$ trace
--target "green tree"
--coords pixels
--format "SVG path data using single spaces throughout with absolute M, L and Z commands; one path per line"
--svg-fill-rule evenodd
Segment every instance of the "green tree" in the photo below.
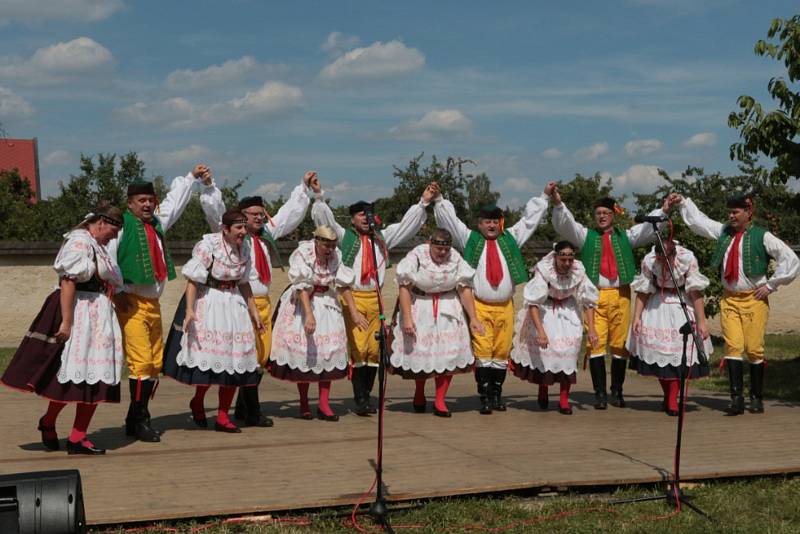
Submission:
M 751 165 L 760 156 L 765 156 L 774 160 L 775 166 L 769 171 L 760 170 L 764 176 L 775 182 L 787 183 L 788 179 L 800 177 L 800 145 L 797 141 L 800 133 L 800 96 L 795 85 L 800 79 L 800 14 L 787 19 L 774 18 L 767 34 L 770 41 L 758 40 L 753 49 L 757 55 L 770 57 L 783 63 L 787 72 L 788 82 L 782 77 L 771 78 L 768 84 L 768 91 L 773 100 L 777 101 L 778 108 L 768 112 L 752 96 L 742 95 L 736 100 L 741 111 L 729 113 L 728 121 L 729 126 L 738 130 L 742 142 L 731 144 L 729 157 Z
M 19 174 L 18 169 L 8 171 L 0 171 L 0 240 L 31 241 L 43 239 L 40 228 L 42 205 L 33 202 L 34 196 L 28 181 Z

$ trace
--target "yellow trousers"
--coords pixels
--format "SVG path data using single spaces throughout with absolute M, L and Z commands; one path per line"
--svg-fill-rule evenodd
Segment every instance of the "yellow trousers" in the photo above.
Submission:
M 736 293 L 725 291 L 720 302 L 721 322 L 722 332 L 725 343 L 724 354 L 725 358 L 741 359 L 745 354 L 751 363 L 760 363 L 764 357 L 764 340 L 769 313 L 769 305 L 767 301 L 756 299 L 751 292 Z
M 125 293 L 118 297 L 125 300 L 127 305 L 125 311 L 117 309 L 117 314 L 123 334 L 123 347 L 129 371 L 130 378 L 157 378 L 162 370 L 163 348 L 163 336 L 160 304 L 158 299 L 148 299 L 133 294 Z
M 256 348 L 258 361 L 261 367 L 265 367 L 269 359 L 271 348 L 272 322 L 271 320 L 272 312 L 271 300 L 268 295 L 263 296 L 254 296 L 254 300 L 261 320 L 264 325 L 264 329 L 263 333 L 255 332 L 256 336 Z
M 472 350 L 475 358 L 486 361 L 492 360 L 505 362 L 508 358 L 512 347 L 514 326 L 514 309 L 512 300 L 499 303 L 489 303 L 475 299 L 476 318 L 483 324 L 486 331 L 484 335 L 472 334 Z
M 348 349 L 350 361 L 354 367 L 358 367 L 366 365 L 373 366 L 378 366 L 379 358 L 379 345 L 376 335 L 380 328 L 378 299 L 375 291 L 352 291 L 356 310 L 362 314 L 370 324 L 367 330 L 362 330 L 351 320 L 351 312 L 342 298 L 342 303 L 348 341 Z
M 598 302 L 594 315 L 595 330 L 598 336 L 598 345 L 595 349 L 587 342 L 587 349 L 591 356 L 605 355 L 607 348 L 611 354 L 625 357 L 629 356 L 626 346 L 626 342 L 630 324 L 631 301 L 630 294 L 630 286 L 624 286 L 617 288 L 601 288 Z

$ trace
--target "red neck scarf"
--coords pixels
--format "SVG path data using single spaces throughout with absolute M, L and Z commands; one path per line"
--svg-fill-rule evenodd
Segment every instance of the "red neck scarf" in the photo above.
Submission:
M 258 274 L 258 277 L 262 284 L 267 285 L 271 282 L 271 274 L 269 264 L 258 234 L 251 234 L 252 244 L 255 254 L 255 267 Z
M 155 279 L 159 282 L 164 281 L 167 277 L 167 271 L 166 266 L 161 249 L 156 231 L 152 224 L 145 222 L 144 226 L 148 243 L 150 257 Z
M 362 285 L 368 285 L 373 277 L 377 281 L 377 271 L 373 259 L 370 242 L 368 237 L 365 233 L 360 235 L 361 243 L 361 257 L 362 255 L 360 280 Z
M 498 287 L 503 279 L 503 271 L 499 256 L 498 248 L 496 240 L 492 239 L 486 239 L 486 278 L 492 287 Z
M 618 279 L 618 270 L 617 266 L 611 241 L 611 229 L 603 234 L 602 239 L 601 261 L 600 268 L 600 274 L 605 278 L 611 281 Z
M 732 285 L 738 281 L 739 275 L 739 248 L 744 232 L 742 231 L 737 232 L 729 249 L 728 256 L 725 268 L 724 277 L 725 281 Z

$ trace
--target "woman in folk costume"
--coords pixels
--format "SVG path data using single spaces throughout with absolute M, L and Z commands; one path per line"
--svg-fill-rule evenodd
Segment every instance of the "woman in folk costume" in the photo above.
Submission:
M 112 207 L 100 206 L 74 229 L 67 234 L 54 263 L 54 268 L 59 277 L 59 286 L 46 300 L 1 379 L 4 384 L 13 388 L 33 392 L 50 400 L 46 413 L 39 421 L 42 442 L 48 450 L 59 450 L 59 442 L 55 428 L 57 417 L 67 403 L 76 403 L 76 414 L 72 430 L 67 441 L 67 454 L 104 454 L 105 450 L 96 446 L 86 438 L 88 426 L 99 402 L 119 402 L 121 368 L 124 357 L 122 350 L 122 335 L 110 296 L 123 285 L 121 272 L 113 256 L 107 253 L 105 245 L 116 236 L 123 224 L 121 211 Z
M 665 239 L 663 251 L 658 243 L 642 260 L 641 270 L 630 286 L 636 293 L 632 326 L 627 346 L 631 356 L 630 364 L 640 375 L 657 377 L 664 393 L 663 409 L 669 416 L 677 416 L 680 370 L 683 347 L 682 336 L 679 331 L 686 321 L 676 292 L 680 291 L 689 305 L 688 311 L 691 319 L 696 325 L 697 334 L 703 342 L 703 350 L 706 355 L 713 351 L 704 309 L 703 291 L 709 284 L 709 280 L 700 272 L 697 260 L 691 251 L 677 244 L 671 239 Z M 697 350 L 690 337 L 687 347 L 686 378 L 697 378 L 709 375 L 708 366 L 699 364 Z M 667 262 L 671 263 L 678 287 L 674 285 L 668 269 Z
M 249 242 L 245 241 L 247 218 L 238 210 L 228 210 L 222 217 L 222 232 L 204 235 L 193 249 L 191 259 L 183 266 L 182 273 L 187 280 L 184 304 L 183 334 L 179 341 L 179 351 L 169 344 L 166 351 L 165 374 L 185 384 L 196 386 L 195 394 L 190 403 L 193 419 L 198 426 L 207 426 L 203 400 L 211 385 L 219 385 L 219 404 L 215 427 L 216 432 L 239 433 L 240 429 L 230 421 L 228 414 L 237 386 L 256 387 L 259 379 L 254 330 L 261 331 L 264 327 L 257 310 L 248 281 L 251 267 Z
M 438 225 L 446 229 L 452 234 L 455 247 L 462 252 L 465 261 L 476 270 L 473 286 L 477 318 L 485 328 L 485 335 L 472 335 L 472 345 L 476 368 L 475 377 L 481 401 L 480 414 L 490 414 L 494 411 L 505 411 L 506 407 L 502 399 L 502 386 L 505 381 L 509 355 L 512 347 L 514 322 L 513 295 L 517 285 L 528 281 L 528 273 L 520 248 L 533 234 L 541 219 L 546 213 L 549 201 L 546 195 L 534 197 L 527 202 L 520 220 L 508 229 L 504 227 L 503 211 L 495 205 L 482 206 L 478 214 L 476 230 L 470 230 L 458 217 L 452 203 L 439 195 L 435 200 L 434 214 Z
M 281 296 L 278 313 L 273 328 L 273 340 L 270 371 L 274 377 L 296 383 L 300 397 L 300 418 L 312 419 L 308 398 L 309 382 L 317 382 L 319 390 L 318 417 L 327 421 L 338 421 L 329 404 L 331 381 L 346 378 L 348 373 L 347 339 L 342 307 L 338 298 L 340 294 L 352 312 L 356 313 L 350 288 L 354 282 L 354 271 L 341 263 L 341 253 L 337 248 L 337 234 L 331 227 L 323 225 L 315 228 L 313 240 L 300 242 L 297 249 L 290 255 L 288 276 L 292 286 Z M 362 316 L 352 318 L 358 328 L 367 330 L 368 322 Z
M 375 259 L 377 264 L 373 263 L 372 248 L 372 231 L 368 223 L 367 213 L 376 216 L 373 204 L 361 200 L 349 206 L 351 227 L 345 229 L 336 220 L 332 211 L 319 192 L 311 210 L 312 219 L 317 226 L 328 225 L 336 232 L 344 265 L 356 272 L 352 292 L 355 309 L 345 303 L 345 321 L 348 340 L 348 351 L 352 369 L 352 387 L 356 406 L 355 413 L 360 416 L 367 416 L 377 412 L 370 398 L 378 368 L 379 354 L 379 344 L 376 336 L 380 325 L 377 288 L 382 287 L 388 262 L 388 251 L 400 245 L 415 236 L 427 219 L 426 207 L 438 193 L 438 184 L 433 182 L 427 186 L 418 203 L 408 208 L 401 221 L 387 226 L 377 232 L 378 240 L 375 244 Z M 365 329 L 358 326 L 362 318 L 370 325 Z
M 695 234 L 717 241 L 711 264 L 720 270 L 724 291 L 720 304 L 722 333 L 725 343 L 723 363 L 727 366 L 730 388 L 731 402 L 727 409 L 728 415 L 741 415 L 744 411 L 743 383 L 744 355 L 750 363 L 750 412 L 763 413 L 763 390 L 765 363 L 764 340 L 769 312 L 768 296 L 781 286 L 789 284 L 796 278 L 800 269 L 800 261 L 790 247 L 772 233 L 753 223 L 754 206 L 752 198 L 743 196 L 734 197 L 728 200 L 728 222 L 724 224 L 710 219 L 688 198 L 675 194 L 680 204 L 680 214 L 687 225 Z M 775 260 L 775 272 L 768 276 L 769 260 Z
M 249 281 L 264 329 L 256 334 L 256 347 L 258 355 L 260 378 L 264 376 L 262 371 L 268 364 L 271 348 L 273 309 L 269 294 L 275 265 L 281 266 L 276 240 L 293 232 L 303 220 L 310 202 L 309 189 L 319 194 L 321 187 L 315 171 L 307 171 L 300 184 L 295 187 L 288 199 L 272 217 L 267 213 L 262 197 L 256 196 L 241 198 L 238 207 L 247 218 L 247 240 L 250 244 L 251 258 L 251 267 Z M 245 426 L 272 427 L 273 420 L 262 413 L 259 398 L 259 386 L 240 388 L 235 405 L 235 418 L 243 421 Z M 201 198 L 210 204 L 205 207 L 209 224 L 214 232 L 221 227 L 221 217 L 225 209 L 221 193 L 218 189 L 213 195 L 207 195 Z M 169 337 L 181 335 L 178 330 L 172 330 Z M 182 317 L 176 317 L 174 324 L 181 324 Z
M 550 183 L 544 190 L 549 193 L 554 204 L 551 216 L 555 231 L 564 239 L 580 248 L 580 259 L 591 281 L 601 291 L 595 314 L 595 326 L 600 340 L 597 346 L 587 346 L 589 364 L 595 395 L 594 409 L 607 409 L 605 357 L 607 349 L 611 354 L 611 405 L 624 408 L 623 386 L 627 365 L 626 339 L 630 326 L 630 284 L 633 280 L 636 268 L 633 248 L 651 243 L 655 235 L 651 223 L 640 223 L 626 230 L 614 225 L 615 215 L 623 212 L 613 199 L 606 197 L 596 200 L 594 208 L 595 228 L 587 228 L 578 222 L 562 201 L 555 183 Z M 650 216 L 664 216 L 675 202 L 670 196 L 663 203 L 661 208 L 650 212 Z
M 554 250 L 536 264 L 534 277 L 525 286 L 524 295 L 525 308 L 518 313 L 517 321 L 518 327 L 511 358 L 514 373 L 517 377 L 539 385 L 538 402 L 542 410 L 548 407 L 548 387 L 556 383 L 560 385 L 559 413 L 567 415 L 573 414 L 568 397 L 571 385 L 576 383 L 578 357 L 582 353 L 583 317 L 585 313 L 588 341 L 594 347 L 597 343 L 598 337 L 594 325 L 594 312 L 599 296 L 598 290 L 589 279 L 581 262 L 575 260 L 575 247 L 567 241 L 560 241 L 554 246 Z
M 127 209 L 123 215 L 123 227 L 117 238 L 108 243 L 109 254 L 115 256 L 123 275 L 124 287 L 114 298 L 117 314 L 123 333 L 123 347 L 129 372 L 130 403 L 125 423 L 125 434 L 146 442 L 160 442 L 160 434 L 150 423 L 149 402 L 155 391 L 158 377 L 161 371 L 164 349 L 160 298 L 168 281 L 176 277 L 174 265 L 165 240 L 165 234 L 177 221 L 190 201 L 194 189 L 199 187 L 202 197 L 216 190 L 211 175 L 211 171 L 205 164 L 197 164 L 188 175 L 174 178 L 166 195 L 159 203 L 152 182 L 137 180 L 129 184 L 127 191 Z
M 452 247 L 452 235 L 445 229 L 435 229 L 428 244 L 418 245 L 398 264 L 396 274 L 399 291 L 400 322 L 395 326 L 390 363 L 393 372 L 406 378 L 416 380 L 416 389 L 413 404 L 415 412 L 424 412 L 426 408 L 424 388 L 427 378 L 435 376 L 436 394 L 434 414 L 441 417 L 450 417 L 451 413 L 444 402 L 453 374 L 471 371 L 474 361 L 471 347 L 470 332 L 485 334 L 484 328 L 476 318 L 471 286 L 475 272 Z

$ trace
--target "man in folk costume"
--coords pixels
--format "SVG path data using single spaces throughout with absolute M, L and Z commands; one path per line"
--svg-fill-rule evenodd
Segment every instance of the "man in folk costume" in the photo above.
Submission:
M 126 419 L 126 434 L 148 442 L 160 442 L 159 433 L 151 427 L 148 403 L 153 394 L 162 365 L 163 341 L 161 312 L 159 300 L 167 281 L 176 278 L 174 264 L 164 241 L 164 235 L 175 223 L 186 208 L 196 183 L 202 183 L 201 196 L 209 194 L 216 190 L 212 180 L 210 170 L 206 165 L 198 164 L 187 176 L 175 177 L 165 198 L 158 203 L 152 182 L 139 180 L 129 184 L 127 192 L 127 209 L 123 215 L 123 226 L 117 238 L 108 243 L 109 254 L 116 255 L 124 280 L 123 290 L 114 297 L 115 305 L 123 336 L 123 348 L 128 366 L 131 401 Z
M 493 410 L 505 411 L 506 407 L 502 400 L 502 386 L 504 382 L 513 340 L 514 320 L 513 298 L 515 286 L 528 281 L 528 272 L 520 249 L 533 234 L 549 205 L 549 201 L 546 195 L 530 198 L 525 207 L 521 220 L 508 229 L 504 228 L 503 210 L 494 205 L 483 206 L 478 215 L 477 230 L 471 230 L 458 218 L 451 202 L 441 197 L 436 199 L 434 212 L 438 226 L 446 229 L 452 234 L 454 246 L 461 251 L 465 261 L 476 270 L 473 287 L 477 320 L 485 326 L 485 335 L 478 335 L 473 332 L 472 347 L 475 359 L 475 377 L 481 401 L 480 414 L 491 414 Z
M 587 345 L 589 364 L 595 395 L 594 409 L 606 409 L 607 405 L 605 358 L 607 347 L 612 356 L 611 371 L 611 405 L 624 408 L 623 386 L 629 354 L 626 348 L 630 319 L 630 285 L 636 273 L 636 264 L 632 248 L 648 245 L 655 238 L 652 223 L 642 223 L 625 230 L 614 225 L 615 215 L 623 212 L 612 198 L 605 197 L 595 201 L 594 212 L 595 228 L 587 228 L 577 222 L 561 200 L 556 184 L 552 182 L 544 189 L 553 199 L 552 222 L 555 231 L 564 239 L 580 247 L 580 259 L 591 281 L 601 291 L 595 314 L 595 327 L 599 340 L 595 346 Z M 653 210 L 649 216 L 664 216 L 677 200 L 671 195 L 664 200 L 661 208 Z
M 247 218 L 247 240 L 251 241 L 251 266 L 249 282 L 264 330 L 256 332 L 256 348 L 259 363 L 262 369 L 266 367 L 270 355 L 272 340 L 272 323 L 271 319 L 273 311 L 269 295 L 274 265 L 281 263 L 276 241 L 294 231 L 303 221 L 310 201 L 308 190 L 321 193 L 321 187 L 315 171 L 307 171 L 304 176 L 301 183 L 294 188 L 289 198 L 272 218 L 268 215 L 261 196 L 244 197 L 240 200 L 238 208 Z M 261 413 L 258 386 L 240 388 L 236 403 L 235 417 L 244 421 L 246 426 L 272 427 L 274 421 Z M 200 201 L 209 203 L 204 208 L 213 232 L 220 231 L 225 207 L 218 189 L 211 195 L 205 195 Z
M 425 190 L 418 203 L 409 208 L 400 222 L 389 225 L 378 232 L 379 242 L 375 243 L 377 266 L 373 262 L 371 233 L 367 220 L 366 212 L 373 213 L 373 205 L 364 201 L 358 201 L 350 206 L 351 226 L 346 229 L 338 224 L 329 206 L 324 202 L 322 190 L 316 195 L 317 199 L 312 207 L 311 215 L 316 226 L 327 225 L 334 229 L 337 235 L 344 265 L 354 269 L 356 273 L 352 294 L 356 309 L 352 310 L 344 303 L 344 315 L 348 339 L 348 348 L 352 370 L 352 385 L 357 415 L 366 416 L 377 411 L 369 398 L 377 374 L 379 358 L 379 345 L 376 335 L 380 326 L 378 298 L 376 292 L 376 283 L 382 287 L 388 260 L 388 251 L 415 236 L 427 219 L 426 208 L 438 193 L 438 184 L 432 182 Z M 370 325 L 366 330 L 357 325 L 364 320 Z
M 722 333 L 725 342 L 723 363 L 727 368 L 730 385 L 731 402 L 726 411 L 730 415 L 741 415 L 744 411 L 743 380 L 744 365 L 743 356 L 747 357 L 750 369 L 750 413 L 763 413 L 763 390 L 765 365 L 764 338 L 769 312 L 768 296 L 781 285 L 787 285 L 796 278 L 800 269 L 800 261 L 789 246 L 769 231 L 753 223 L 753 203 L 751 197 L 739 196 L 727 200 L 728 222 L 724 224 L 710 219 L 689 199 L 676 195 L 680 204 L 680 213 L 687 226 L 697 235 L 718 241 L 710 263 L 720 270 L 724 290 L 720 304 Z M 767 276 L 770 259 L 776 262 L 772 276 Z

